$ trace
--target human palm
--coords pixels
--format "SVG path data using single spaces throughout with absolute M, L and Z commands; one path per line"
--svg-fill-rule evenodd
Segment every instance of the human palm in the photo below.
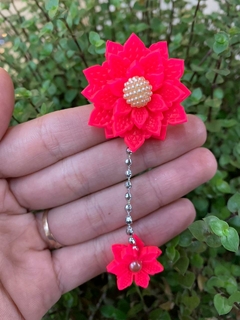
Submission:
M 112 258 L 111 244 L 126 242 L 124 222 L 124 174 L 125 146 L 122 139 L 105 140 L 102 130 L 87 125 L 89 115 L 92 109 L 92 105 L 56 112 L 17 126 L 7 130 L 13 107 L 13 91 L 10 78 L 5 71 L 0 70 L 0 260 L 0 319 L 25 319 L 34 320 L 40 319 L 62 294 L 82 284 L 105 270 L 106 266 Z M 199 147 L 205 142 L 205 127 L 197 117 L 189 116 L 189 121 L 185 124 L 170 128 L 165 142 L 150 140 L 133 156 L 133 175 L 140 173 L 150 167 L 154 169 L 132 179 L 133 186 L 134 230 L 146 244 L 161 245 L 184 230 L 194 219 L 195 211 L 190 201 L 181 197 L 212 177 L 216 169 L 216 163 L 212 154 L 208 150 Z M 36 214 L 30 213 L 35 210 L 43 210 L 50 207 L 48 222 L 54 237 L 64 246 L 60 250 L 49 251 L 42 226 L 42 212 Z

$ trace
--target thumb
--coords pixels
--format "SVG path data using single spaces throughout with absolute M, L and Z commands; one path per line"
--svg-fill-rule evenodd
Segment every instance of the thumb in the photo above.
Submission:
M 7 129 L 12 115 L 14 104 L 14 90 L 12 81 L 10 77 L 6 71 L 4 69 L 0 68 L 0 140 L 1 140 Z

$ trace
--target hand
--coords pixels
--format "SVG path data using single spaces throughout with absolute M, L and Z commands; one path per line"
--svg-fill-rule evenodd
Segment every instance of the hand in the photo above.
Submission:
M 125 168 L 126 148 L 122 139 L 105 140 L 103 130 L 87 126 L 89 115 L 92 109 L 91 105 L 56 112 L 14 127 L 7 130 L 13 107 L 13 89 L 10 78 L 5 71 L 0 70 L 0 235 L 0 319 L 22 319 L 31 320 L 40 319 L 62 294 L 76 287 L 103 272 L 112 258 L 111 243 L 126 243 L 125 226 L 124 199 L 125 189 L 123 184 Z M 195 211 L 191 201 L 180 198 L 212 177 L 216 169 L 215 159 L 209 151 L 199 147 L 205 142 L 206 134 L 204 124 L 196 116 L 189 116 L 189 120 L 186 124 L 169 128 L 166 141 L 148 140 L 140 150 L 133 154 L 133 175 L 140 173 L 150 167 L 154 169 L 132 179 L 134 230 L 146 244 L 161 245 L 183 231 L 194 220 Z M 33 215 L 32 210 L 41 210 L 51 208 L 48 215 L 49 226 L 56 240 L 64 245 L 61 249 L 50 251 L 44 235 L 42 223 L 42 212 Z

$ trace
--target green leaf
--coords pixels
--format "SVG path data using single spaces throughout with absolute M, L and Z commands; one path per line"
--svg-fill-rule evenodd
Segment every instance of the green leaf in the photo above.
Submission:
M 206 234 L 210 232 L 210 231 L 205 221 L 199 220 L 201 221 L 196 221 L 189 226 L 188 228 L 192 234 L 197 240 L 201 241 L 205 241 L 206 238 Z
M 179 284 L 183 286 L 183 287 L 190 288 L 193 284 L 195 280 L 195 274 L 192 272 L 188 271 L 185 275 L 179 275 L 178 278 Z
M 239 192 L 235 193 L 228 201 L 227 204 L 227 208 L 228 208 L 230 212 L 235 213 L 239 211 L 240 209 L 240 193 Z
M 99 34 L 93 31 L 90 31 L 89 36 L 89 40 L 92 45 L 95 46 L 98 41 L 101 40 Z
M 180 258 L 174 265 L 174 267 L 177 271 L 183 275 L 185 274 L 187 270 L 189 265 L 189 261 L 188 257 L 180 257 Z
M 41 30 L 39 34 L 40 37 L 46 34 L 50 34 L 53 30 L 53 26 L 52 22 L 49 22 L 45 24 Z
M 233 307 L 228 304 L 228 299 L 224 297 L 219 293 L 214 296 L 214 305 L 219 315 L 224 315 L 230 312 L 232 308 Z
M 52 52 L 53 50 L 53 44 L 51 43 L 45 43 L 42 47 L 41 51 L 41 55 L 45 57 L 49 56 Z
M 59 0 L 45 0 L 45 8 L 47 11 L 56 9 L 57 7 L 58 9 L 59 4 Z
M 71 89 L 67 91 L 66 90 L 64 97 L 65 100 L 70 103 L 71 102 L 72 102 L 74 98 L 75 98 L 79 91 L 78 89 Z
M 200 298 L 198 296 L 194 296 L 188 297 L 190 296 L 183 296 L 181 300 L 184 305 L 190 310 L 191 310 L 191 312 L 195 309 L 197 308 L 200 303 Z
M 227 249 L 229 251 L 236 252 L 238 251 L 239 243 L 239 237 L 238 233 L 235 228 L 229 227 L 228 231 L 228 235 L 226 236 L 222 236 L 221 238 L 221 242 L 225 249 Z
M 219 236 L 227 235 L 229 230 L 229 226 L 226 222 L 219 219 L 220 220 L 216 220 L 212 221 L 209 223 L 210 227 L 215 234 Z
M 215 34 L 214 39 L 215 37 L 215 41 L 213 45 L 213 49 L 216 54 L 219 54 L 223 52 L 228 49 L 229 45 L 229 35 L 224 32 L 220 32 L 217 34 Z
M 230 306 L 234 306 L 233 305 L 235 302 L 240 303 L 240 291 L 237 291 L 232 294 L 231 295 L 228 299 L 228 303 Z
M 189 230 L 185 230 L 180 236 L 179 241 L 179 246 L 183 247 L 187 247 L 191 245 L 192 239 L 192 235 L 190 231 Z
M 225 181 L 221 180 L 219 180 L 216 184 L 217 189 L 221 192 L 224 193 L 231 193 L 231 189 L 229 184 Z
M 30 98 L 32 95 L 31 91 L 30 91 L 25 88 L 20 87 L 20 88 L 15 89 L 15 95 L 16 99 L 26 98 Z
M 200 101 L 202 98 L 202 94 L 203 96 L 201 88 L 197 88 L 195 89 L 194 89 L 191 95 L 191 97 L 193 100 Z
M 128 313 L 128 315 L 127 313 L 128 317 L 132 317 L 134 316 L 141 311 L 142 311 L 143 307 L 144 306 L 140 303 L 137 304 L 132 307 L 131 308 Z
M 101 307 L 100 310 L 102 315 L 107 318 L 111 318 L 112 320 L 112 315 L 113 315 L 116 309 L 114 309 L 116 308 L 110 305 L 105 305 Z

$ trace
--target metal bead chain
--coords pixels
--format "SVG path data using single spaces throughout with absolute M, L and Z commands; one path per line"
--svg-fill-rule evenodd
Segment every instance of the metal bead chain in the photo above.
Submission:
M 126 166 L 127 164 L 127 170 L 125 173 L 126 178 L 127 176 L 127 181 L 125 184 L 127 191 L 125 195 L 125 199 L 127 200 L 127 204 L 125 206 L 125 210 L 127 214 L 126 218 L 125 220 L 127 225 L 126 232 L 129 237 L 129 240 L 128 240 L 130 244 L 135 245 L 136 243 L 134 237 L 133 239 L 133 234 L 134 234 L 132 226 L 131 226 L 133 221 L 131 216 L 132 208 L 131 201 L 132 197 L 131 192 L 132 185 L 131 181 L 132 173 L 131 169 L 132 163 L 131 154 L 132 156 L 132 151 L 128 148 L 127 147 L 126 152 L 128 156 L 128 157 L 125 161 Z

